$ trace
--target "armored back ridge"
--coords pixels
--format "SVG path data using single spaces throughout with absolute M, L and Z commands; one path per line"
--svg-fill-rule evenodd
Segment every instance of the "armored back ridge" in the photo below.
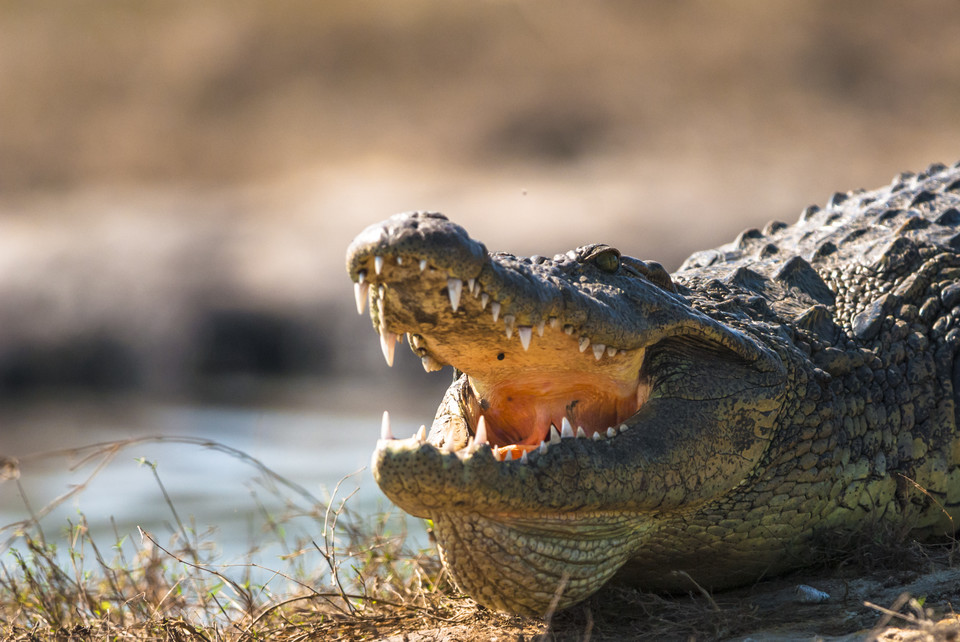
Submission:
M 810 552 L 820 540 L 887 523 L 912 536 L 949 534 L 960 513 L 960 442 L 955 395 L 960 337 L 960 163 L 899 176 L 886 189 L 835 194 L 824 208 L 808 207 L 793 226 L 778 222 L 742 233 L 732 244 L 693 254 L 672 277 L 657 264 L 623 256 L 617 248 L 595 243 L 549 259 L 492 253 L 441 214 L 400 214 L 363 231 L 348 248 L 347 269 L 356 286 L 358 310 L 368 308 L 389 365 L 397 342 L 405 336 L 428 371 L 450 364 L 458 371 L 428 432 L 394 440 L 386 423 L 373 460 L 375 478 L 388 497 L 407 512 L 432 520 L 441 558 L 459 587 L 482 604 L 508 612 L 543 614 L 558 595 L 561 608 L 584 599 L 613 577 L 652 590 L 689 590 L 691 578 L 708 589 L 733 586 L 810 562 Z

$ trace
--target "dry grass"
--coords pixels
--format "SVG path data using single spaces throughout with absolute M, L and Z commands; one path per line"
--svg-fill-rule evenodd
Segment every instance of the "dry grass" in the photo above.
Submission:
M 359 638 L 409 618 L 448 624 L 471 618 L 473 607 L 448 596 L 449 589 L 437 560 L 423 552 L 409 550 L 406 535 L 387 514 L 366 522 L 349 511 L 346 498 L 324 501 L 244 453 L 210 440 L 154 437 L 98 444 L 44 455 L 72 455 L 93 468 L 87 479 L 36 512 L 28 506 L 29 519 L 0 527 L 0 627 L 3 639 L 30 640 L 52 637 L 134 639 L 296 639 L 313 636 Z M 107 548 L 96 541 L 82 515 L 55 538 L 45 533 L 40 520 L 57 506 L 80 493 L 117 454 L 134 445 L 153 441 L 180 443 L 225 452 L 256 468 L 269 489 L 283 498 L 285 514 L 267 519 L 268 536 L 285 539 L 284 525 L 295 518 L 314 520 L 318 540 L 284 542 L 283 569 L 269 569 L 255 562 L 223 566 L 194 524 L 183 522 L 154 465 L 147 461 L 176 527 L 168 543 L 141 529 L 135 556 L 129 557 L 130 542 L 114 527 L 115 541 Z M 20 484 L 15 460 L 5 460 L 6 483 Z
M 960 598 L 960 572 L 952 566 L 953 546 L 904 548 L 868 558 L 867 567 L 849 562 L 719 595 L 695 588 L 687 596 L 659 597 L 623 587 L 610 587 L 585 603 L 539 620 L 490 612 L 457 593 L 431 551 L 413 550 L 406 532 L 386 513 L 367 520 L 351 511 L 339 485 L 328 500 L 317 497 L 245 453 L 208 439 L 150 437 L 102 444 L 43 455 L 70 455 L 91 470 L 87 479 L 37 511 L 26 505 L 30 518 L 0 528 L 0 639 L 21 641 L 54 639 L 175 640 L 377 640 L 512 640 L 727 639 L 742 636 L 807 636 L 869 630 L 874 638 L 886 640 L 951 640 L 960 632 L 952 604 Z M 182 519 L 153 463 L 147 462 L 173 521 L 167 541 L 141 529 L 139 540 L 131 543 L 115 524 L 113 542 L 107 547 L 93 537 L 84 515 L 69 521 L 55 538 L 46 533 L 40 521 L 58 505 L 78 495 L 121 451 L 149 442 L 167 442 L 219 451 L 241 460 L 258 471 L 263 487 L 282 500 L 283 510 L 275 516 L 261 503 L 266 525 L 260 541 L 272 538 L 283 546 L 280 568 L 268 568 L 253 561 L 230 565 L 217 562 L 212 532 L 200 533 L 194 523 Z M 796 584 L 811 584 L 832 594 L 827 604 L 798 605 Z M 294 539 L 285 527 L 302 519 L 308 519 L 317 538 Z M 0 467 L 0 483 L 20 484 L 17 461 L 7 458 Z M 891 624 L 907 626 L 908 630 L 887 628 Z

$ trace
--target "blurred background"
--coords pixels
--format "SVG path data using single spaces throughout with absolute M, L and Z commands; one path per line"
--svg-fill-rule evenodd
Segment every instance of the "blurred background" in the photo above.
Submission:
M 238 447 L 269 443 L 280 462 L 300 455 L 303 469 L 330 479 L 329 430 L 347 437 L 361 466 L 374 445 L 383 408 L 398 413 L 402 434 L 431 419 L 448 375 L 427 376 L 406 349 L 390 372 L 368 319 L 357 318 L 343 259 L 347 244 L 363 228 L 401 210 L 428 209 L 445 212 L 491 249 L 548 256 L 590 242 L 605 242 L 674 270 L 690 252 L 728 242 L 740 231 L 776 219 L 793 222 L 806 204 L 824 203 L 833 192 L 886 184 L 897 172 L 960 160 L 960 9 L 954 0 L 762 2 L 467 0 L 219 2 L 0 2 L 0 455 L 20 457 L 39 450 L 77 445 L 107 436 L 174 432 L 223 435 L 246 425 L 252 436 Z

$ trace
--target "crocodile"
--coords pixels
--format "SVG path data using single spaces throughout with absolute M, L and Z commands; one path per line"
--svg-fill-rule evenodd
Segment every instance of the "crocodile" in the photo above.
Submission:
M 361 315 L 367 306 L 388 365 L 404 336 L 428 372 L 452 365 L 454 376 L 428 432 L 425 426 L 410 438 L 393 438 L 386 413 L 372 463 L 373 475 L 386 496 L 407 513 L 430 520 L 441 560 L 458 588 L 489 609 L 536 616 L 578 603 L 612 580 L 659 592 L 724 589 L 812 563 L 821 547 L 883 531 L 913 538 L 945 536 L 960 516 L 960 439 L 957 396 L 960 382 L 960 167 L 959 163 L 898 175 L 887 188 L 835 193 L 823 207 L 808 206 L 793 225 L 777 221 L 741 233 L 733 243 L 691 255 L 672 276 L 659 263 L 628 257 L 611 245 L 589 244 L 551 258 L 494 253 L 438 212 L 403 213 L 366 229 L 350 244 L 346 259 Z

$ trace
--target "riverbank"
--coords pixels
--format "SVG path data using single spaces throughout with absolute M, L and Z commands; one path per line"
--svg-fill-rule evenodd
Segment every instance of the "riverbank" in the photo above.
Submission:
M 816 568 L 714 595 L 693 584 L 686 596 L 659 596 L 620 586 L 609 586 L 586 602 L 540 619 L 493 613 L 459 594 L 444 573 L 433 548 L 411 534 L 397 514 L 352 510 L 352 494 L 335 487 L 329 497 L 319 496 L 246 453 L 210 440 L 199 442 L 169 438 L 183 450 L 207 448 L 255 469 L 261 481 L 259 502 L 265 517 L 246 561 L 224 562 L 218 540 L 224 534 L 205 526 L 171 500 L 161 474 L 165 462 L 140 462 L 152 473 L 163 498 L 154 508 L 165 513 L 165 527 L 153 532 L 142 528 L 133 538 L 117 530 L 110 542 L 93 536 L 86 518 L 80 511 L 60 524 L 42 520 L 52 506 L 28 506 L 29 516 L 17 524 L 0 524 L 0 638 L 18 641 L 45 639 L 208 640 L 384 639 L 389 640 L 529 640 L 716 639 L 953 640 L 960 632 L 953 605 L 960 604 L 960 570 L 955 543 L 879 545 L 885 538 L 873 532 L 854 548 L 859 553 L 825 553 Z M 96 463 L 94 476 L 130 447 L 127 442 L 109 442 L 73 451 L 73 459 Z M 0 471 L 0 484 L 20 485 L 18 462 L 8 458 Z M 280 549 L 271 562 L 253 561 L 253 553 L 271 546 Z M 72 502 L 89 488 L 82 483 L 52 503 Z

